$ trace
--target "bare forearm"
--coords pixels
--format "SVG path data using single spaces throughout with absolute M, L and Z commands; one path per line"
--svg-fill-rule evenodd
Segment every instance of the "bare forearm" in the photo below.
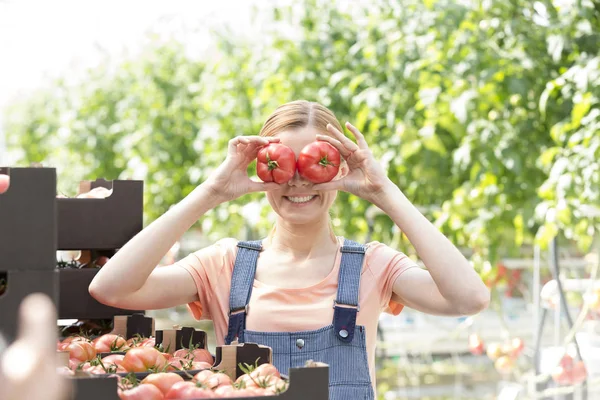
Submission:
M 489 292 L 469 262 L 453 244 L 410 202 L 397 186 L 390 182 L 383 193 L 379 198 L 376 205 L 382 209 L 405 234 L 416 250 L 419 256 L 426 266 L 441 294 L 447 301 L 459 307 L 469 308 L 471 303 L 486 303 L 489 298 Z
M 207 187 L 201 185 L 175 206 L 140 232 L 115 254 L 111 259 L 98 273 L 91 284 L 91 288 L 102 288 L 102 292 L 111 291 L 110 295 L 114 296 L 127 295 L 140 289 L 144 284 L 153 270 L 168 251 L 194 223 L 208 211 L 219 204 Z

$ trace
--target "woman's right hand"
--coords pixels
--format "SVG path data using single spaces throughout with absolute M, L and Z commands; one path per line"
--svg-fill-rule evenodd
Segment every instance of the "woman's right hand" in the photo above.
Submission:
M 209 176 L 205 183 L 213 195 L 221 202 L 230 201 L 249 193 L 276 189 L 280 186 L 275 183 L 269 183 L 253 181 L 248 175 L 247 171 L 248 167 L 257 156 L 259 150 L 267 144 L 279 142 L 280 138 L 274 137 L 246 136 L 239 136 L 229 141 L 228 147 L 227 156 L 223 163 Z

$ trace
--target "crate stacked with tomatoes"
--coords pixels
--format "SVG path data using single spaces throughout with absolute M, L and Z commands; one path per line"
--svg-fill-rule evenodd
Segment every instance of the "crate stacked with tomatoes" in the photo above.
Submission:
M 219 398 L 241 398 L 252 399 L 275 395 L 282 400 L 305 399 L 307 395 L 316 400 L 328 399 L 328 369 L 326 365 L 309 362 L 305 367 L 290 370 L 290 380 L 273 366 L 271 348 L 250 344 L 219 346 L 215 358 L 206 350 L 206 333 L 189 328 L 163 331 L 156 331 L 156 336 L 146 337 L 138 334 L 127 341 L 124 335 L 109 333 L 93 339 L 80 336 L 70 336 L 57 344 L 57 350 L 68 358 L 68 364 L 58 369 L 61 373 L 73 378 L 79 393 L 75 400 L 182 399 Z M 105 393 L 104 397 L 98 397 L 94 393 Z
M 142 229 L 143 183 L 139 181 L 104 181 L 82 182 L 77 198 L 67 198 L 56 194 L 56 171 L 51 168 L 3 168 L 0 173 L 10 174 L 10 189 L 0 196 L 0 314 L 3 318 L 0 331 L 10 342 L 16 336 L 18 304 L 30 293 L 43 292 L 53 299 L 60 319 L 74 319 L 78 322 L 61 330 L 61 336 L 57 343 L 57 355 L 62 364 L 58 371 L 70 378 L 75 387 L 75 400 L 160 399 L 186 399 L 232 397 L 249 399 L 276 395 L 280 400 L 323 399 L 328 398 L 328 366 L 312 363 L 313 368 L 297 368 L 289 371 L 289 377 L 277 371 L 272 362 L 270 349 L 253 344 L 218 347 L 215 357 L 208 351 L 206 333 L 195 329 L 174 327 L 170 330 L 154 330 L 154 319 L 145 316 L 143 310 L 122 310 L 100 304 L 89 295 L 88 287 L 95 275 L 116 251 Z

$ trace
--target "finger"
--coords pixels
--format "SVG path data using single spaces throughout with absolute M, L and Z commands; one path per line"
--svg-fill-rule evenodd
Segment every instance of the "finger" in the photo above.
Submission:
M 265 192 L 270 191 L 277 190 L 281 188 L 281 185 L 278 184 L 273 182 L 263 182 L 251 181 L 251 183 L 249 189 L 250 192 Z
M 53 303 L 49 297 L 40 293 L 35 293 L 28 296 L 22 301 L 19 312 L 20 325 L 19 328 L 19 338 L 34 340 L 41 348 L 54 352 L 57 338 L 56 327 L 56 309 Z
M 359 146 L 359 147 L 364 148 L 368 148 L 368 145 L 365 139 L 363 134 L 354 126 L 349 122 L 346 122 L 346 127 L 352 132 L 356 139 Z
M 248 144 L 257 144 L 264 145 L 275 142 L 279 142 L 281 138 L 277 137 L 272 137 L 250 136 L 240 136 L 239 139 L 241 143 Z
M 336 128 L 333 125 L 329 124 L 327 126 L 328 131 L 339 141 L 349 150 L 353 152 L 359 149 L 358 148 L 357 144 L 352 141 Z
M 267 144 L 280 141 L 280 138 L 276 137 L 247 136 L 237 136 L 229 141 L 228 146 L 228 152 L 235 152 L 240 144 L 248 145 L 253 143 L 261 145 L 267 145 Z
M 332 181 L 313 185 L 312 188 L 313 189 L 317 191 L 324 191 L 341 190 L 343 187 L 343 178 L 341 179 Z
M 327 142 L 336 147 L 342 156 L 342 157 L 347 158 L 351 156 L 352 152 L 338 140 L 329 136 L 319 134 L 317 137 L 318 140 Z

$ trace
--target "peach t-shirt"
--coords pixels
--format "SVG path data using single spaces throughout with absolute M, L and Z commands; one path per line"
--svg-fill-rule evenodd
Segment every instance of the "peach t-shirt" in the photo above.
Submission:
M 318 329 L 331 324 L 333 319 L 333 302 L 336 297 L 341 254 L 340 250 L 344 239 L 338 236 L 339 245 L 334 267 L 326 278 L 313 286 L 305 288 L 277 288 L 254 280 L 246 323 L 247 330 L 269 332 L 292 332 Z M 207 319 L 213 321 L 217 344 L 221 346 L 227 333 L 230 287 L 238 240 L 227 238 L 191 254 L 175 264 L 187 270 L 193 278 L 198 288 L 199 301 L 188 304 L 189 309 L 196 319 Z M 366 342 L 369 367 L 373 384 L 375 384 L 375 353 L 377 326 L 381 312 L 398 315 L 404 306 L 391 300 L 393 285 L 398 276 L 408 269 L 418 266 L 404 254 L 378 242 L 370 242 L 367 248 L 360 284 L 359 302 L 360 308 L 357 318 L 357 325 L 364 325 L 366 329 Z

